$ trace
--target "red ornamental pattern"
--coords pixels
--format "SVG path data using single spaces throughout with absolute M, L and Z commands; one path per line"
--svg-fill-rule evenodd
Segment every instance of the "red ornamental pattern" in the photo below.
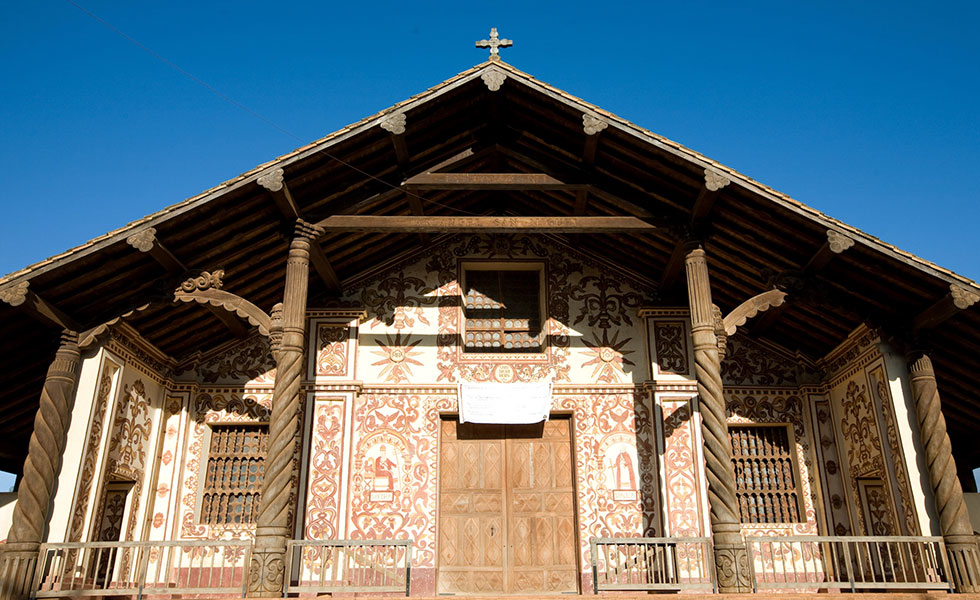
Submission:
M 367 394 L 356 398 L 354 408 L 354 451 L 349 488 L 350 524 L 349 537 L 353 539 L 414 539 L 415 566 L 434 569 L 436 530 L 438 439 L 439 412 L 449 410 L 456 404 L 453 397 L 406 394 L 401 395 Z M 368 463 L 368 452 L 375 448 L 379 440 L 389 446 L 388 450 L 396 459 L 397 467 L 391 470 L 390 489 L 382 496 L 373 495 L 376 477 L 360 467 Z
M 340 537 L 338 520 L 340 499 L 340 484 L 344 422 L 344 401 L 317 401 L 314 414 L 314 429 L 308 502 L 307 501 L 306 539 L 336 539 Z
M 666 514 L 669 520 L 669 534 L 673 536 L 689 536 L 696 537 L 704 534 L 701 512 L 700 482 L 701 477 L 699 463 L 696 459 L 694 428 L 698 426 L 690 406 L 691 400 L 684 400 L 683 403 L 663 402 L 664 469 Z

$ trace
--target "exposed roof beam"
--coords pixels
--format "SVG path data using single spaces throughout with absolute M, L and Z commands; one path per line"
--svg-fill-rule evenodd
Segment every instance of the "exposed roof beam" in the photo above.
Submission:
M 687 225 L 689 230 L 693 231 L 701 227 L 709 219 L 714 207 L 720 190 L 730 184 L 730 179 L 710 168 L 705 168 L 704 173 L 704 182 L 692 207 L 691 214 Z M 671 289 L 677 281 L 683 269 L 686 254 L 684 246 L 688 240 L 678 240 L 665 268 L 659 284 L 659 289 L 665 291 Z
M 440 190 L 572 190 L 585 189 L 588 185 L 584 183 L 567 183 L 544 173 L 422 173 L 406 179 L 401 185 L 405 188 Z
M 80 328 L 77 321 L 29 289 L 30 282 L 25 280 L 6 286 L 0 290 L 0 300 L 14 307 L 20 307 L 34 318 L 47 325 L 52 325 L 60 329 L 66 329 L 79 332 Z
M 951 284 L 949 292 L 941 299 L 915 317 L 913 321 L 913 329 L 917 331 L 933 329 L 962 310 L 968 309 L 980 300 L 980 295 L 965 287 L 957 284 Z
M 802 270 L 803 276 L 812 278 L 819 274 L 834 258 L 854 246 L 855 242 L 852 238 L 834 229 L 827 229 L 826 234 L 826 240 L 805 265 Z M 771 328 L 780 317 L 783 311 L 780 307 L 767 312 L 749 327 L 755 335 L 762 335 Z M 789 302 L 797 300 L 792 295 Z
M 139 231 L 129 236 L 126 240 L 128 244 L 142 253 L 147 253 L 170 274 L 175 275 L 187 272 L 188 268 L 171 252 L 164 245 L 156 236 L 156 229 L 151 227 Z M 219 319 L 226 328 L 239 338 L 245 338 L 248 334 L 248 329 L 233 315 L 221 308 L 209 305 L 203 306 Z
M 655 226 L 635 217 L 505 217 L 491 216 L 469 217 L 440 217 L 335 215 L 321 221 L 316 225 L 330 231 L 386 232 L 465 233 L 515 233 L 533 231 L 540 233 L 649 233 L 656 230 Z
M 268 191 L 275 201 L 284 219 L 292 223 L 303 216 L 294 201 L 284 180 L 284 173 L 281 168 L 272 170 L 257 178 L 257 183 Z M 339 294 L 342 290 L 339 279 L 320 245 L 315 243 L 310 246 L 310 259 L 315 271 L 330 292 Z

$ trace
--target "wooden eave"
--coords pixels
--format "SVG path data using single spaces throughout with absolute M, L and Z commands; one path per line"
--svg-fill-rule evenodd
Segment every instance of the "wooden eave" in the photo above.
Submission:
M 844 233 L 857 243 L 808 278 L 842 303 L 837 306 L 790 299 L 759 336 L 815 360 L 823 356 L 866 319 L 882 325 L 904 324 L 943 297 L 953 282 L 980 292 L 976 283 L 869 236 L 699 154 L 537 80 L 500 61 L 480 64 L 418 95 L 247 172 L 212 189 L 30 267 L 0 278 L 0 286 L 27 280 L 32 290 L 88 328 L 150 302 L 150 306 L 125 320 L 162 351 L 177 360 L 232 338 L 222 321 L 198 305 L 160 301 L 179 281 L 156 261 L 125 242 L 129 236 L 151 226 L 172 254 L 191 270 L 225 270 L 225 288 L 268 310 L 281 298 L 286 252 L 292 225 L 256 178 L 280 167 L 298 211 L 310 223 L 335 215 L 454 215 L 571 216 L 584 209 L 582 216 L 638 216 L 658 225 L 654 232 L 637 234 L 556 234 L 553 239 L 611 264 L 625 264 L 653 289 L 670 260 L 677 243 L 677 232 L 663 224 L 687 225 L 709 167 L 732 181 L 718 192 L 701 235 L 709 256 L 715 302 L 726 312 L 767 287 L 769 274 L 801 270 L 826 241 L 828 228 Z M 0 403 L 13 408 L 0 423 L 0 432 L 16 450 L 0 455 L 0 469 L 19 470 L 44 372 L 54 352 L 56 328 L 25 318 L 22 310 L 0 303 L 1 348 L 19 361 L 0 373 Z M 976 306 L 954 316 L 934 330 L 940 384 L 949 383 L 943 399 L 957 415 L 976 415 L 980 355 L 968 350 L 980 347 L 980 315 Z M 394 261 L 420 252 L 443 236 L 435 234 L 330 232 L 318 242 L 342 286 L 349 287 Z M 574 174 L 589 188 L 540 187 L 526 190 L 473 190 L 405 189 L 400 183 L 460 154 L 468 157 L 443 172 L 543 174 L 558 179 Z M 407 125 L 397 141 L 379 123 L 393 113 L 405 113 Z M 609 125 L 592 140 L 583 132 L 583 113 L 603 119 Z M 480 76 L 489 69 L 499 69 L 508 76 L 499 91 L 489 91 Z M 324 303 L 335 295 L 315 274 L 311 279 L 311 298 Z M 656 291 L 665 302 L 684 299 L 683 276 L 672 288 Z M 980 424 L 978 419 L 951 419 L 950 428 L 962 434 Z

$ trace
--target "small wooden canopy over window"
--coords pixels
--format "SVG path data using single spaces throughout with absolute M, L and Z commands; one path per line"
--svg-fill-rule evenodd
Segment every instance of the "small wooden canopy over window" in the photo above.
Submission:
M 541 271 L 537 269 L 466 269 L 464 282 L 466 291 L 463 299 L 465 320 L 464 347 L 467 352 L 509 353 L 518 352 L 527 353 L 542 352 L 544 345 L 544 331 L 542 326 L 541 289 Z
M 729 433 L 741 522 L 746 523 L 783 523 L 800 521 L 799 493 L 788 425 L 764 426 L 729 425 Z
M 264 425 L 213 425 L 211 433 L 211 440 L 204 486 L 200 522 L 206 524 L 233 524 L 254 522 L 258 508 L 268 440 L 268 427 Z

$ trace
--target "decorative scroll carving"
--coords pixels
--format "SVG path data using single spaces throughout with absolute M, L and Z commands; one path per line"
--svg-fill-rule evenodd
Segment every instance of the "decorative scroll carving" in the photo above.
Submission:
M 131 246 L 138 250 L 142 253 L 146 253 L 151 251 L 156 241 L 156 229 L 151 227 L 135 233 L 126 238 L 126 242 Z
M 913 353 L 908 357 L 911 386 L 930 478 L 933 488 L 942 531 L 950 558 L 953 579 L 958 592 L 980 592 L 980 555 L 956 470 L 951 451 L 951 445 L 941 407 L 941 403 L 932 362 L 927 354 Z
M 602 118 L 586 113 L 583 116 L 583 128 L 586 135 L 595 135 L 602 131 L 608 127 L 608 122 Z
M 211 272 L 203 271 L 197 275 L 190 277 L 180 284 L 177 292 L 190 293 L 197 291 L 218 290 L 222 288 L 223 284 L 222 279 L 224 276 L 224 271 L 220 269 Z
M 347 324 L 334 324 L 320 324 L 317 328 L 317 334 L 316 375 L 321 376 L 343 376 L 348 374 L 348 342 L 350 338 L 350 330 Z
M 390 113 L 382 118 L 380 122 L 380 127 L 385 130 L 395 135 L 401 135 L 405 133 L 407 120 L 405 113 Z
M 0 556 L 0 595 L 5 598 L 27 598 L 38 551 L 46 525 L 53 487 L 66 442 L 66 430 L 70 419 L 80 358 L 77 332 L 67 330 L 62 333 L 60 345 L 46 375 L 30 440 L 10 529 L 3 552 Z
M 726 334 L 730 336 L 735 334 L 737 328 L 745 324 L 749 318 L 750 319 L 771 308 L 781 306 L 785 301 L 787 293 L 778 289 L 774 289 L 759 294 L 745 301 L 724 317 L 724 329 Z
M 827 232 L 827 240 L 829 248 L 834 254 L 840 254 L 851 247 L 856 243 L 853 239 L 836 230 L 830 229 Z
M 964 310 L 970 307 L 979 301 L 980 301 L 980 295 L 969 289 L 963 286 L 955 284 L 950 284 L 950 291 L 954 306 L 959 309 Z
M 498 91 L 506 79 L 506 73 L 496 68 L 491 68 L 484 71 L 481 78 L 490 91 Z
M 271 192 L 277 192 L 283 189 L 284 183 L 284 170 L 281 168 L 276 168 L 266 172 L 258 177 L 256 181 L 260 186 Z
M 175 300 L 185 302 L 196 302 L 202 304 L 208 304 L 231 312 L 246 320 L 252 325 L 256 327 L 262 335 L 269 336 L 272 325 L 271 317 L 254 304 L 241 297 L 226 291 L 218 289 L 205 289 L 201 291 L 191 291 L 185 292 L 182 288 L 174 294 Z
M 749 591 L 748 570 L 745 546 L 741 538 L 734 470 L 729 451 L 730 445 L 717 340 L 714 331 L 714 321 L 706 257 L 703 249 L 695 248 L 688 253 L 685 260 L 695 359 L 695 366 L 701 414 L 709 505 L 719 589 L 723 593 Z
M 14 307 L 20 306 L 26 301 L 29 285 L 27 280 L 12 284 L 0 289 L 0 300 Z
M 704 172 L 705 178 L 705 186 L 707 190 L 714 192 L 718 191 L 725 187 L 731 183 L 730 179 L 721 173 L 711 168 L 705 168 Z

